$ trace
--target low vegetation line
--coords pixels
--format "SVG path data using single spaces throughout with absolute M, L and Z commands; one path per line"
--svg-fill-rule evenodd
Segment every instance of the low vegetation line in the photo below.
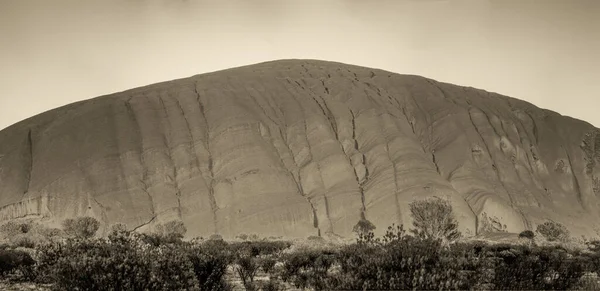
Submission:
M 354 228 L 357 238 L 355 242 L 343 244 L 329 242 L 321 237 L 310 237 L 306 240 L 292 241 L 241 234 L 230 242 L 215 234 L 209 238 L 184 239 L 187 229 L 181 221 L 155 223 L 153 231 L 144 234 L 129 230 L 122 224 L 113 225 L 108 237 L 95 237 L 100 223 L 91 216 L 65 220 L 61 229 L 50 229 L 32 222 L 11 222 L 0 226 L 0 233 L 10 240 L 0 247 L 0 288 L 6 284 L 34 284 L 41 290 L 285 290 L 293 289 L 316 290 L 600 290 L 596 274 L 600 271 L 600 241 L 588 241 L 580 247 L 572 247 L 568 230 L 557 222 L 549 221 L 538 226 L 536 231 L 526 230 L 519 235 L 519 242 L 500 244 L 462 240 L 450 201 L 435 197 L 414 201 L 410 206 L 413 221 L 412 230 L 405 230 L 403 225 L 391 225 L 380 238 L 374 235 L 375 225 L 363 217 Z

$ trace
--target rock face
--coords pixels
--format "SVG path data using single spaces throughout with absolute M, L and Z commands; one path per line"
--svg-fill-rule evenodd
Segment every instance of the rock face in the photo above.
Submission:
M 447 197 L 452 202 L 463 233 L 469 235 L 489 231 L 519 232 L 549 219 L 566 224 L 573 234 L 594 234 L 600 208 L 600 131 L 587 123 L 544 110 L 523 101 L 480 90 L 447 84 L 417 76 L 401 75 L 375 69 L 315 60 L 281 60 L 221 71 L 153 85 L 67 105 L 25 120 L 0 132 L 0 220 L 37 216 L 55 224 L 69 217 L 87 215 L 97 217 L 105 227 L 121 221 L 131 228 L 148 229 L 158 222 L 181 219 L 188 227 L 188 236 L 207 236 L 216 232 L 227 238 L 241 233 L 293 237 L 316 235 L 352 236 L 352 228 L 363 216 L 375 224 L 379 235 L 392 223 L 412 225 L 408 203 L 429 196 Z

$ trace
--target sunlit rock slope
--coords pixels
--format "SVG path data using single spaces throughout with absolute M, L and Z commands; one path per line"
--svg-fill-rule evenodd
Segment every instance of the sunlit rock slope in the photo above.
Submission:
M 362 216 L 374 223 L 381 234 L 391 223 L 410 225 L 409 202 L 434 195 L 452 200 L 463 234 L 472 235 L 487 231 L 519 232 L 549 219 L 566 224 L 574 234 L 594 234 L 599 211 L 600 131 L 587 123 L 541 109 L 526 102 L 477 89 L 437 82 L 427 78 L 338 63 L 312 60 L 282 60 L 242 67 L 161 83 L 67 105 L 27 119 L 0 132 L 0 220 L 34 216 L 56 223 L 68 217 L 91 215 L 103 222 L 103 227 L 122 221 L 132 229 L 150 229 L 155 223 L 178 219 L 185 221 L 189 236 L 207 236 L 216 232 L 228 238 L 241 233 L 255 233 L 265 236 L 304 237 L 317 234 L 350 237 L 352 228 Z

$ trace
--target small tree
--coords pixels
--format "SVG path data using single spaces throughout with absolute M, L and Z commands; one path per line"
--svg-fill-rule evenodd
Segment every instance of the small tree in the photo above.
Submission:
M 533 240 L 535 235 L 532 230 L 524 230 L 526 231 L 522 231 L 519 235 L 519 238 L 525 238 L 531 240 Z
M 260 267 L 255 257 L 242 255 L 238 255 L 236 259 L 236 265 L 234 268 L 237 273 L 242 281 L 243 286 L 247 291 L 251 291 L 256 290 L 256 285 L 255 287 L 254 280 L 256 275 Z
M 358 222 L 353 228 L 353 232 L 357 233 L 360 236 L 364 236 L 376 229 L 376 226 L 368 220 L 364 218 L 363 218 L 358 221 Z
M 556 241 L 566 241 L 569 237 L 570 233 L 567 228 L 563 225 L 557 222 L 551 221 L 547 221 L 537 226 L 536 231 L 546 238 L 549 242 Z
M 410 209 L 413 219 L 413 223 L 414 229 L 410 231 L 419 238 L 430 239 L 440 239 L 445 243 L 453 242 L 460 238 L 461 234 L 458 230 L 458 224 L 454 217 L 452 207 L 449 201 L 436 197 L 414 201 L 410 205 Z
M 96 233 L 99 228 L 100 224 L 95 218 L 91 217 L 80 217 L 73 219 L 67 219 L 62 222 L 64 232 L 68 235 L 72 237 L 83 239 L 87 239 L 93 237 Z

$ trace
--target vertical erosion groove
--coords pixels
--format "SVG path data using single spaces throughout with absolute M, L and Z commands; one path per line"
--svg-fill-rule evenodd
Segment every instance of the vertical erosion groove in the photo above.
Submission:
M 476 132 L 480 138 L 484 146 L 489 158 L 492 165 L 491 165 L 494 172 L 498 181 L 502 186 L 502 188 L 506 191 L 509 201 L 510 205 L 514 208 L 514 202 L 503 181 L 501 177 L 500 173 L 498 169 L 495 165 L 494 159 L 491 153 L 490 147 L 489 147 L 477 125 L 475 123 L 472 115 L 471 108 L 469 106 L 468 111 L 469 118 Z
M 217 233 L 217 212 L 218 208 L 214 194 L 214 182 L 213 159 L 212 154 L 210 148 L 210 134 L 209 132 L 210 128 L 208 123 L 208 119 L 206 113 L 205 107 L 201 101 L 201 97 L 199 93 L 197 88 L 197 84 L 194 84 L 194 90 L 199 108 L 203 119 L 205 128 L 204 133 L 204 137 L 205 147 L 208 154 L 208 169 L 209 179 L 208 183 L 209 197 L 210 205 L 213 216 L 213 222 L 214 232 Z
M 27 165 L 27 173 L 25 185 L 25 189 L 23 193 L 24 197 L 29 191 L 31 185 L 31 181 L 34 162 L 32 134 L 32 129 L 29 129 L 27 136 L 27 154 L 28 158 Z
M 531 224 L 528 219 L 526 219 L 524 212 L 517 206 L 515 204 L 510 192 L 509 191 L 501 177 L 499 170 L 496 166 L 492 155 L 490 149 L 481 132 L 475 123 L 473 119 L 471 111 L 472 107 L 468 107 L 468 112 L 470 120 L 477 133 L 481 139 L 484 145 L 489 158 L 492 164 L 492 169 L 493 169 L 500 184 L 507 194 L 508 199 L 511 207 L 514 211 L 518 212 L 521 217 L 522 221 L 528 229 L 531 229 Z M 491 127 L 493 128 L 494 132 L 498 135 L 497 131 L 491 123 L 488 114 L 483 113 Z
M 200 163 L 199 162 L 198 157 L 196 154 L 195 143 L 193 135 L 191 129 L 191 125 L 179 100 L 175 97 L 174 96 L 174 100 L 185 122 L 186 127 L 188 136 L 189 138 L 189 147 L 194 159 L 194 166 L 198 168 Z
M 135 133 L 137 136 L 138 140 L 137 144 L 139 145 L 138 152 L 138 160 L 142 169 L 141 178 L 139 181 L 141 185 L 140 189 L 147 195 L 150 206 L 150 212 L 152 220 L 156 217 L 155 207 L 153 198 L 148 191 L 147 181 L 148 175 L 147 171 L 148 168 L 145 161 L 144 155 L 145 153 L 143 143 L 143 138 L 141 133 L 140 126 L 137 116 L 130 101 L 134 98 L 132 97 L 124 101 L 124 104 L 128 113 L 128 115 L 135 128 Z M 143 224 L 137 228 L 146 225 Z
M 304 128 L 304 134 L 303 136 L 308 148 L 309 160 L 302 164 L 303 165 L 298 165 L 298 184 L 301 191 L 300 193 L 307 201 L 310 205 L 312 209 L 313 213 L 313 224 L 315 228 L 317 228 L 318 235 L 321 236 L 321 224 L 318 218 L 317 210 L 312 200 L 308 197 L 308 193 L 305 193 L 302 184 L 302 180 L 300 172 L 305 165 L 310 162 L 314 162 L 317 167 L 317 172 L 318 170 L 320 174 L 320 166 L 317 160 L 315 162 L 312 153 L 312 148 L 308 139 L 308 130 L 305 110 L 301 103 L 297 99 L 295 95 L 291 92 L 288 89 L 284 84 L 283 86 L 286 91 L 295 101 L 302 112 L 303 116 L 302 120 Z M 293 85 L 289 78 L 285 77 L 286 83 L 292 86 Z M 296 82 L 300 87 L 300 85 Z
M 361 162 L 365 170 L 365 176 L 363 181 L 361 182 L 355 167 L 351 164 L 354 171 L 354 175 L 356 179 L 359 189 L 361 196 L 362 209 L 361 210 L 361 218 L 366 220 L 366 211 L 367 213 L 366 204 L 366 200 L 363 185 L 363 183 L 367 182 L 369 178 L 369 173 L 366 161 L 366 156 L 360 151 L 358 141 L 356 137 L 356 121 L 355 123 L 356 117 L 354 112 L 350 109 L 352 129 L 352 137 L 354 145 L 354 149 L 361 155 Z
M 583 198 L 580 185 L 579 180 L 576 175 L 575 170 L 573 167 L 573 165 L 571 157 L 569 153 L 563 145 L 561 145 L 561 147 L 565 153 L 566 154 L 569 165 L 569 167 L 571 171 L 572 180 L 575 192 L 577 196 L 577 199 L 579 203 L 584 210 L 587 210 L 587 208 L 584 202 L 583 203 Z
M 476 236 L 478 234 L 479 220 L 478 214 L 475 211 L 472 206 L 469 202 L 468 197 L 463 196 L 462 193 L 459 193 L 461 197 L 465 202 L 465 203 L 474 216 L 475 227 L 474 231 Z M 452 98 L 448 97 L 442 88 L 438 84 L 435 80 L 429 80 L 432 85 L 441 93 L 444 99 L 450 102 L 456 106 L 462 107 Z M 437 172 L 441 177 L 441 172 L 439 167 L 435 153 L 435 149 L 432 149 L 431 153 L 432 155 L 433 163 L 435 164 Z M 451 185 L 451 179 L 454 174 L 460 167 L 460 166 L 449 173 L 446 179 Z M 474 124 L 469 111 L 469 116 L 472 124 L 475 128 L 475 124 Z M 455 123 L 455 124 L 459 129 L 461 127 Z M 467 135 L 467 140 L 469 140 L 469 144 L 471 143 Z M 481 134 L 478 133 L 482 139 Z
M 181 191 L 178 182 L 178 172 L 177 165 L 175 165 L 172 155 L 172 149 L 169 141 L 166 137 L 166 133 L 167 131 L 163 131 L 163 140 L 166 151 L 167 156 L 172 166 L 172 175 L 169 177 L 172 183 L 172 185 L 176 191 L 175 195 L 177 200 L 177 213 L 180 220 L 182 220 L 182 213 L 180 205 L 180 201 Z M 169 131 L 172 127 L 171 120 L 170 120 L 167 108 L 162 97 L 160 95 L 158 98 L 165 115 L 165 119 L 168 121 L 168 125 Z

